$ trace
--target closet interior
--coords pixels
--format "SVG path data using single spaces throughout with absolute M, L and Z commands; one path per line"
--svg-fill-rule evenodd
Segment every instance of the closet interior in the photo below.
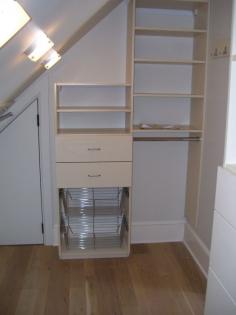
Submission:
M 134 66 L 134 76 L 133 81 L 134 91 L 133 95 L 134 103 L 134 125 L 133 129 L 134 141 L 188 141 L 188 158 L 185 213 L 189 222 L 194 226 L 197 215 L 200 169 L 201 165 L 202 143 L 204 132 L 205 83 L 206 69 L 207 34 L 208 26 L 208 6 L 207 1 L 168 1 L 137 0 L 134 4 L 133 12 L 135 13 L 133 29 L 133 35 L 135 40 L 133 60 Z
M 203 0 L 193 1 L 165 0 L 131 0 L 128 4 L 128 22 L 126 72 L 126 83 L 93 83 L 59 82 L 55 84 L 55 117 L 57 194 L 59 199 L 58 232 L 60 239 L 59 253 L 61 258 L 83 258 L 128 256 L 130 248 L 132 183 L 132 141 L 147 142 L 161 141 L 176 142 L 188 142 L 188 157 L 186 193 L 186 217 L 193 226 L 197 219 L 197 213 L 204 123 L 205 87 L 207 41 L 208 19 L 208 2 Z

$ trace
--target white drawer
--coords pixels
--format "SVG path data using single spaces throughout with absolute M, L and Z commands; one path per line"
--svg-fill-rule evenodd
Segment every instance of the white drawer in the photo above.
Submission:
M 217 185 L 216 194 L 215 209 L 229 222 L 236 228 L 236 175 L 235 175 L 229 171 L 223 168 L 219 168 L 218 171 Z
M 56 162 L 94 162 L 99 161 L 103 162 L 108 161 L 132 161 L 132 135 L 75 135 L 58 135 L 56 139 Z
M 213 231 L 211 252 L 210 263 L 211 267 L 217 275 L 223 285 L 228 291 L 236 303 L 236 277 L 235 279 L 236 271 L 236 248 L 235 244 L 236 234 L 236 230 L 220 215 L 215 211 L 214 218 Z
M 130 187 L 131 185 L 132 163 L 126 162 L 113 162 L 109 163 L 56 163 L 57 171 L 57 187 L 60 188 L 95 187 Z

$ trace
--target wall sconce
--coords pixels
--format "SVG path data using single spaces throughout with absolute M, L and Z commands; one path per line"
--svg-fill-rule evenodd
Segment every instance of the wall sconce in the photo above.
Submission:
M 18 2 L 13 0 L 6 0 L 4 1 L 0 1 L 0 48 L 6 44 L 19 30 L 29 22 L 31 18 L 29 16 Z
M 47 70 L 51 68 L 53 66 L 62 58 L 60 54 L 56 51 L 52 49 L 46 60 L 42 62 L 42 64 Z
M 36 62 L 50 50 L 54 45 L 54 43 L 48 38 L 44 32 L 40 31 L 39 31 L 34 42 L 25 52 L 25 53 L 30 60 Z

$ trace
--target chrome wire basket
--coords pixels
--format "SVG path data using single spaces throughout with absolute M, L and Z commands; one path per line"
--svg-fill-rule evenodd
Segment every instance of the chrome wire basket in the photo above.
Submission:
M 124 188 L 80 188 L 78 189 L 62 189 L 61 194 L 62 203 L 61 210 L 61 229 L 66 245 L 69 249 L 88 249 L 120 247 L 122 246 L 123 237 L 126 226 L 126 219 L 122 203 L 124 191 Z

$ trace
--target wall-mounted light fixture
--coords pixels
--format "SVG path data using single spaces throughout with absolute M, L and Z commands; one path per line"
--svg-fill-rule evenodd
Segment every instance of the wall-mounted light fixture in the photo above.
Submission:
M 48 70 L 49 69 L 53 66 L 61 59 L 61 55 L 56 51 L 52 49 L 46 60 L 45 59 L 42 63 L 44 67 Z
M 44 32 L 40 30 L 37 34 L 35 39 L 33 43 L 25 52 L 25 53 L 31 61 L 37 62 L 40 58 L 46 54 L 54 45 L 54 44 L 47 36 Z
M 0 3 L 0 48 L 5 44 L 31 19 L 30 17 L 18 2 L 13 0 L 1 0 Z

